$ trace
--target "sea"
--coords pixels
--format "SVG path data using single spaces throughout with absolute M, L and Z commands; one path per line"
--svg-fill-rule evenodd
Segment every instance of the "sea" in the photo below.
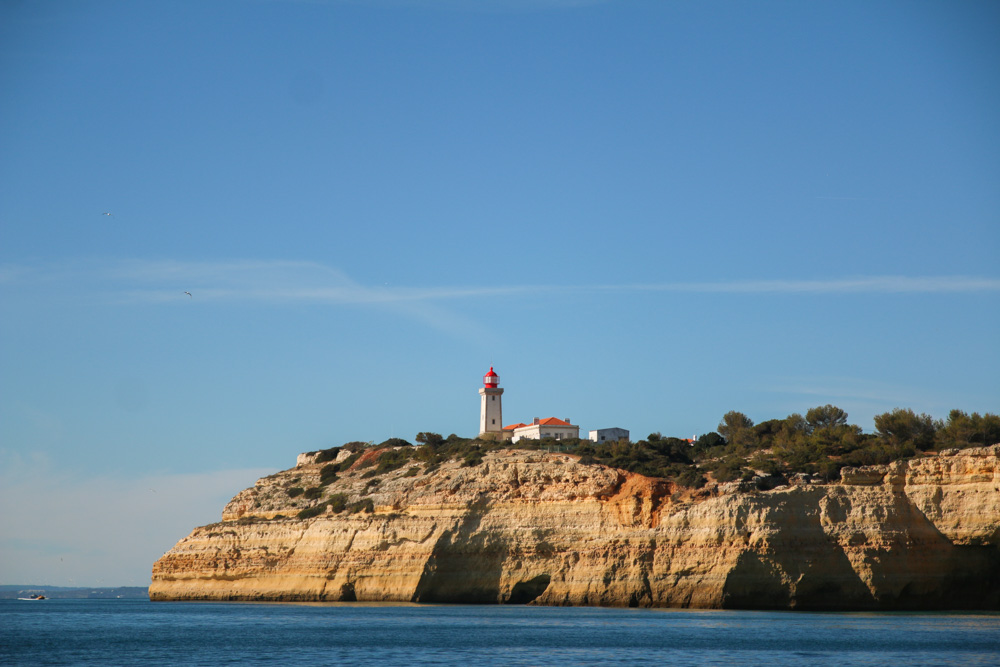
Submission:
M 337 665 L 669 665 L 865 666 L 904 665 L 1000 665 L 1000 613 L 835 613 L 677 610 L 518 606 L 252 603 L 154 603 L 144 600 L 51 599 L 40 601 L 0 600 L 0 665 Z

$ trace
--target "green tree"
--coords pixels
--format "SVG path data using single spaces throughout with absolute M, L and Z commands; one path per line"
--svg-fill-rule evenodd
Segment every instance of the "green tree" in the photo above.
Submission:
M 974 412 L 970 415 L 958 409 L 950 411 L 948 418 L 937 434 L 937 447 L 942 448 L 964 448 L 974 446 L 991 445 L 1000 442 L 1000 416 L 989 413 L 984 415 Z
M 718 433 L 713 431 L 702 435 L 695 441 L 695 446 L 701 449 L 707 449 L 725 444 L 724 438 Z
M 812 429 L 825 428 L 833 428 L 846 425 L 848 415 L 844 410 L 830 404 L 812 408 L 807 411 L 805 419 L 808 425 Z
M 715 432 L 710 432 L 699 437 L 691 448 L 690 454 L 693 458 L 700 459 L 717 455 L 716 453 L 725 449 L 726 442 L 724 438 Z
M 922 450 L 930 449 L 933 445 L 937 428 L 933 418 L 926 414 L 917 415 L 910 409 L 895 408 L 893 411 L 876 415 L 874 419 L 877 435 L 894 445 L 910 445 Z
M 805 418 L 801 414 L 793 413 L 784 419 L 780 428 L 774 437 L 774 445 L 787 448 L 793 447 L 801 443 L 809 432 L 809 428 Z
M 758 443 L 759 447 L 770 447 L 781 433 L 785 425 L 784 420 L 776 419 L 772 419 L 757 424 L 752 428 L 754 436 Z
M 415 438 L 416 442 L 423 444 L 432 448 L 435 448 L 445 443 L 443 436 L 437 433 L 429 432 L 419 432 Z
M 937 433 L 937 447 L 942 448 L 962 448 L 970 446 L 976 430 L 972 418 L 963 411 L 956 409 L 950 411 L 947 421 Z
M 984 445 L 991 445 L 1000 443 L 1000 416 L 990 413 L 985 413 L 977 424 L 975 423 L 977 434 L 982 432 L 982 439 L 980 442 Z M 974 416 L 978 413 L 973 413 Z
M 808 430 L 808 422 L 800 413 L 794 413 L 785 418 L 785 428 L 786 432 L 797 433 L 806 433 Z
M 743 448 L 752 447 L 756 439 L 753 430 L 754 422 L 743 413 L 736 411 L 730 411 L 725 414 L 717 429 L 718 433 L 724 437 L 729 444 L 736 448 Z

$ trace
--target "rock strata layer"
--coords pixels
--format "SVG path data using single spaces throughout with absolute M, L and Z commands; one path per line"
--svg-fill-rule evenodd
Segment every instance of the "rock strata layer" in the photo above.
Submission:
M 300 455 L 297 467 L 259 480 L 225 506 L 222 523 L 197 528 L 154 564 L 150 592 L 152 600 L 391 601 L 767 609 L 1000 609 L 1000 446 L 941 453 L 883 466 L 843 470 L 841 483 L 804 485 L 748 492 L 731 483 L 691 493 L 666 482 L 597 465 L 584 465 L 570 455 L 513 450 L 491 452 L 473 468 L 451 461 L 430 472 L 409 466 L 374 478 L 362 459 L 310 501 L 288 489 L 319 487 L 322 464 L 309 455 Z M 334 496 L 365 509 L 333 513 L 334 505 L 313 518 L 296 519 L 299 512 Z

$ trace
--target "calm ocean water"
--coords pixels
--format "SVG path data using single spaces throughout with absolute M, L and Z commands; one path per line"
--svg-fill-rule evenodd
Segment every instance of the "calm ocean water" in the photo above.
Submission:
M 656 610 L 499 606 L 406 606 L 340 604 L 151 603 L 143 600 L 48 600 L 40 602 L 0 600 L 0 665 L 205 665 L 246 664 L 329 665 L 337 664 L 416 665 L 767 665 L 771 667 L 813 665 L 1000 665 L 1000 614 L 921 613 L 867 614 Z

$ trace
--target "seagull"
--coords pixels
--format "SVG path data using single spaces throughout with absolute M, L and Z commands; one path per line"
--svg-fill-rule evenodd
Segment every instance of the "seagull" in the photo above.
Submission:
M 192 294 L 188 291 L 184 291 L 184 293 L 188 295 L 191 298 L 193 298 Z
M 110 212 L 104 212 L 103 215 L 108 216 L 112 216 L 114 215 Z

